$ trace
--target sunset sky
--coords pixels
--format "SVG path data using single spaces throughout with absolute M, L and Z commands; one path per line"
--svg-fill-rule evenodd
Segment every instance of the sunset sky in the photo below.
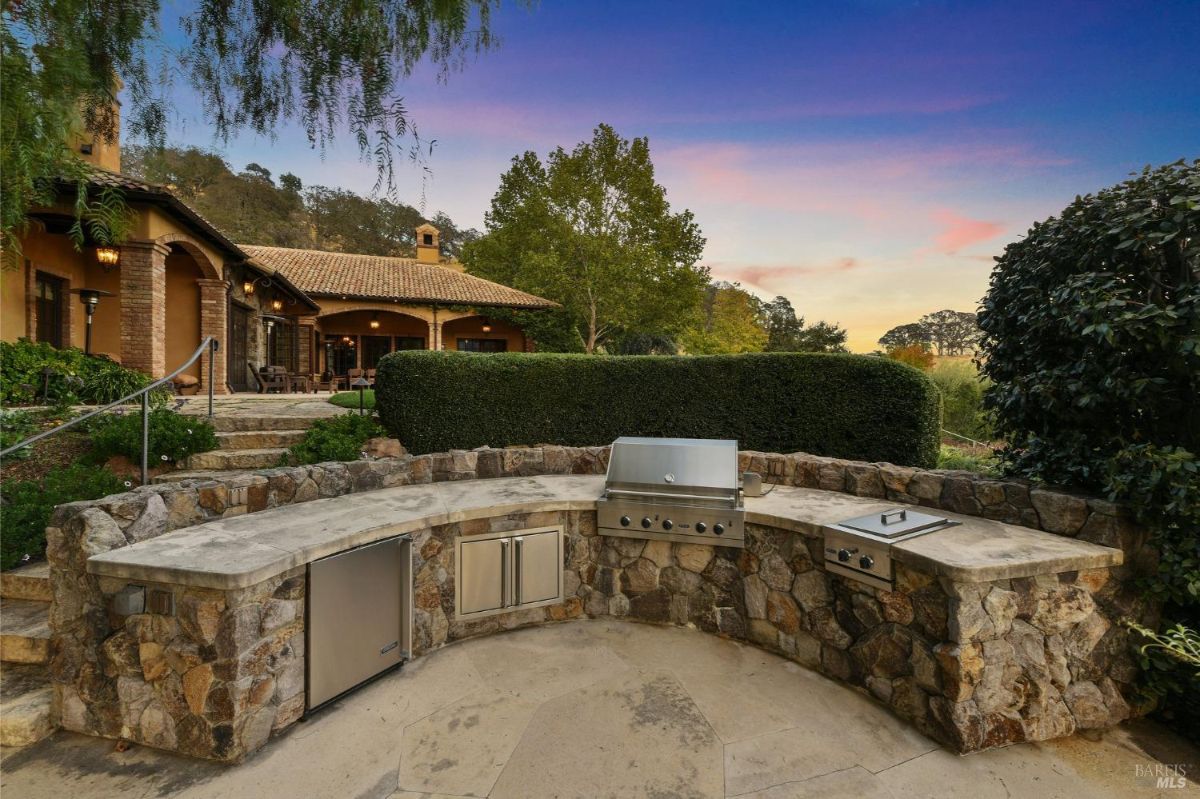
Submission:
M 781 293 L 809 320 L 825 319 L 847 327 L 853 351 L 871 351 L 884 330 L 942 308 L 971 311 L 985 291 L 993 257 L 1037 220 L 1057 212 L 1075 196 L 1114 183 L 1145 164 L 1200 157 L 1200 0 L 1124 2 L 894 2 L 890 0 L 761 3 L 545 1 L 531 9 L 506 5 L 495 19 L 503 43 L 442 83 L 427 69 L 398 89 L 425 139 L 437 139 L 425 192 L 427 213 L 442 209 L 460 224 L 483 228 L 484 214 L 511 157 L 530 148 L 539 154 L 589 138 L 596 123 L 609 122 L 625 137 L 648 136 L 659 177 L 674 207 L 692 209 L 708 241 L 703 260 L 715 277 L 739 282 L 765 299 Z M 216 142 L 181 90 L 171 143 L 215 147 L 238 170 L 250 161 L 318 183 L 368 193 L 376 179 L 347 137 L 321 159 L 297 129 L 282 129 L 275 141 L 244 135 L 225 145 Z M 402 199 L 415 203 L 421 193 L 421 175 L 410 169 L 400 173 Z M 163 26 L 173 25 L 180 9 L 168 6 Z

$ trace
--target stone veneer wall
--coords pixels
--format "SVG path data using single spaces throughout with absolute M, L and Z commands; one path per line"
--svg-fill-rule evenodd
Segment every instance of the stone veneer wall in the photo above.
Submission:
M 960 584 L 901 568 L 895 592 L 881 591 L 825 574 L 818 538 L 749 524 L 747 550 L 597 537 L 593 512 L 525 514 L 440 526 L 414 534 L 416 655 L 463 637 L 588 614 L 685 625 L 755 643 L 842 680 L 862 686 L 927 733 L 964 752 L 1022 740 L 1040 740 L 1117 722 L 1132 712 L 1126 701 L 1135 672 L 1125 634 L 1115 622 L 1123 615 L 1150 620 L 1154 612 L 1132 588 L 1131 577 L 1155 566 L 1142 534 L 1112 503 L 971 475 L 794 455 L 742 453 L 743 466 L 765 473 L 767 481 L 886 498 L 1010 521 L 1125 549 L 1125 567 L 985 584 Z M 175 616 L 144 614 L 123 619 L 109 613 L 111 595 L 127 581 L 98 579 L 86 573 L 86 557 L 204 521 L 299 502 L 409 483 L 542 474 L 603 474 L 608 448 L 543 447 L 488 450 L 273 469 L 222 480 L 161 485 L 57 509 L 48 532 L 53 598 L 51 676 L 56 685 L 63 728 L 229 761 L 239 760 L 303 711 L 303 570 L 246 589 L 222 592 L 172 587 Z M 562 523 L 567 533 L 565 603 L 463 623 L 454 620 L 453 539 L 461 535 Z

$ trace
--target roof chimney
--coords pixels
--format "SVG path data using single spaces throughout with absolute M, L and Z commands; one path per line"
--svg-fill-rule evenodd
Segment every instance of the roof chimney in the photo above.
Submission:
M 119 79 L 114 78 L 114 84 L 108 105 L 85 110 L 83 114 L 85 118 L 98 132 L 92 133 L 85 128 L 71 138 L 70 145 L 82 160 L 110 171 L 119 173 L 121 169 L 120 130 L 120 103 L 116 96 L 122 85 Z
M 432 264 L 440 264 L 440 231 L 429 223 L 424 223 L 416 228 L 416 257 L 418 262 Z

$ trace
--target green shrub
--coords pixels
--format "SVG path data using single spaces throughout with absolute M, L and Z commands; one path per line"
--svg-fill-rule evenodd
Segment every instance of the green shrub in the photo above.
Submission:
M 1151 594 L 1165 601 L 1163 627 L 1180 620 L 1200 630 L 1200 358 L 1200 284 L 1195 271 L 1200 259 L 1200 160 L 1147 170 L 1123 184 L 1075 200 L 1060 216 L 1035 225 L 1024 239 L 1009 245 L 997 263 L 980 317 L 984 373 L 994 381 L 985 402 L 993 410 L 997 434 L 1009 443 L 1001 455 L 1009 472 L 1100 492 L 1130 508 L 1151 532 L 1160 555 L 1158 576 L 1145 584 Z M 1200 731 L 1200 713 L 1193 713 L 1189 723 Z M 1193 674 L 1187 677 L 1194 695 L 1200 692 Z
M 68 467 L 50 472 L 43 480 L 12 481 L 0 484 L 0 569 L 9 569 L 21 564 L 27 555 L 31 559 L 42 559 L 46 545 L 45 530 L 52 512 L 57 505 L 75 501 L 94 499 L 127 490 L 123 479 L 103 468 L 75 464 Z
M 198 417 L 179 414 L 167 408 L 156 408 L 149 412 L 149 460 L 151 466 L 165 462 L 175 462 L 193 454 L 210 451 L 217 448 L 218 442 L 212 425 Z M 90 429 L 93 446 L 93 456 L 102 459 L 121 454 L 135 462 L 140 462 L 142 446 L 142 414 L 138 411 L 105 416 L 93 422 Z
M 947 470 L 958 470 L 975 472 L 983 475 L 994 476 L 999 474 L 999 464 L 993 453 L 978 454 L 966 449 L 946 445 L 942 445 L 940 449 L 937 468 Z
M 33 414 L 27 411 L 0 408 L 0 450 L 5 449 L 18 443 L 35 434 L 38 430 L 38 423 Z M 23 459 L 29 456 L 31 447 L 25 447 L 10 454 L 7 458 Z
M 86 355 L 77 348 L 56 349 L 48 344 L 21 339 L 15 342 L 0 342 L 0 402 L 10 405 L 46 402 L 50 404 L 73 404 L 78 403 L 101 404 L 112 402 L 149 384 L 152 380 L 140 372 L 122 367 L 108 358 Z M 160 405 L 170 393 L 165 391 L 156 391 L 153 399 Z M 42 396 L 47 386 L 43 373 L 45 367 L 51 370 L 47 397 Z
M 921 372 L 891 360 L 866 356 L 782 353 L 681 357 L 659 356 L 596 356 L 520 353 L 484 355 L 451 352 L 413 351 L 388 354 L 378 366 L 376 393 L 382 424 L 412 452 L 423 453 L 457 448 L 547 443 L 570 445 L 605 445 L 622 434 L 737 439 L 743 448 L 784 452 L 799 451 L 856 459 L 932 467 L 937 461 L 940 401 L 936 388 Z
M 351 413 L 317 421 L 307 430 L 304 440 L 289 449 L 296 463 L 305 464 L 333 461 L 349 461 L 359 459 L 366 440 L 385 434 L 373 416 Z
M 982 377 L 974 364 L 967 361 L 941 361 L 926 372 L 941 393 L 943 401 L 943 428 L 959 435 L 985 442 L 991 440 L 991 430 L 988 417 L 983 407 L 983 396 L 989 381 Z

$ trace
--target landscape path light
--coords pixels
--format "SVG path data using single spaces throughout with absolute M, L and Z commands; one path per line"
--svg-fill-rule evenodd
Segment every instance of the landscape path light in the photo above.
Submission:
M 360 416 L 365 415 L 364 396 L 364 391 L 371 383 L 361 375 L 351 382 L 351 387 L 358 389 L 359 395 L 359 404 Z

